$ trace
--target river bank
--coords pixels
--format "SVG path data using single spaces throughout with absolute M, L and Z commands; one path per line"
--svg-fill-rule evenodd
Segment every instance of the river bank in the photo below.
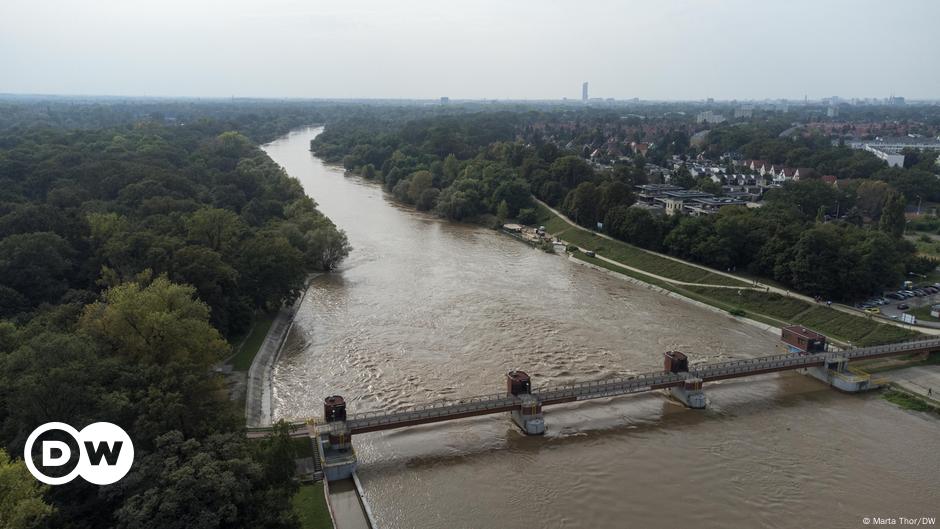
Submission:
M 595 253 L 595 257 L 580 254 L 578 258 L 723 310 L 735 316 L 743 316 L 761 323 L 777 327 L 790 324 L 800 324 L 814 329 L 847 346 L 862 346 L 889 343 L 917 337 L 920 333 L 806 300 L 802 296 L 790 292 L 780 293 L 778 288 L 753 281 L 749 283 L 729 275 L 670 257 L 658 255 L 592 232 L 574 224 L 540 202 L 538 209 L 539 219 L 549 233 L 566 242 Z

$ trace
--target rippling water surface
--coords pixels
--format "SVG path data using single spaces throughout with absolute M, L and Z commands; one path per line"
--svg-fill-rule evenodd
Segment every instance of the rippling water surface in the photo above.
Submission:
M 525 437 L 504 416 L 498 415 L 358 436 L 359 474 L 380 527 L 450 528 L 503 527 L 859 527 L 863 516 L 940 515 L 940 421 L 898 410 L 875 396 L 842 395 L 800 375 L 784 374 L 708 386 L 709 410 L 689 411 L 654 394 L 548 408 L 545 437 Z M 776 353 L 776 338 L 770 333 L 541 252 L 492 230 L 447 222 L 393 203 L 378 186 L 325 165 L 308 151 L 309 141 L 320 129 L 299 130 L 264 147 L 268 154 L 301 182 L 325 214 L 346 231 L 354 250 L 338 272 L 318 277 L 310 287 L 275 373 L 275 415 L 282 418 L 320 415 L 324 395 L 344 394 L 351 412 L 401 408 L 443 398 L 456 398 L 504 391 L 504 373 L 511 368 L 525 369 L 539 386 L 660 369 L 663 350 L 689 351 L 696 362 Z

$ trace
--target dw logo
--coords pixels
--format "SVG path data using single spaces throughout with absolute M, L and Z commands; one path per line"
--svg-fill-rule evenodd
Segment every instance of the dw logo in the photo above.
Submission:
M 104 485 L 116 482 L 125 476 L 129 471 L 133 462 L 134 452 L 132 443 L 126 432 L 115 424 L 104 422 L 93 423 L 79 431 L 67 424 L 59 422 L 51 422 L 42 425 L 33 431 L 27 439 L 24 451 L 24 458 L 28 469 L 37 480 L 50 485 L 61 485 L 69 482 L 79 475 L 91 484 Z M 32 453 L 38 440 L 39 454 Z M 40 456 L 38 465 L 34 460 L 35 455 Z

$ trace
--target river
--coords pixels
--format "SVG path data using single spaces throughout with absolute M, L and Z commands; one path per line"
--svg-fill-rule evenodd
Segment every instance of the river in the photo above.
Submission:
M 707 385 L 708 410 L 688 410 L 656 394 L 593 401 L 548 408 L 545 437 L 525 437 L 506 416 L 495 415 L 355 437 L 360 462 L 359 477 L 381 528 L 684 527 L 861 527 L 863 517 L 936 516 L 940 513 L 940 420 L 899 409 L 875 395 L 844 395 L 800 374 L 788 373 Z M 379 186 L 324 164 L 309 152 L 309 141 L 321 129 L 303 129 L 264 146 L 267 153 L 302 183 L 321 210 L 346 232 L 354 249 L 338 271 L 314 279 L 274 372 L 274 416 L 303 417 L 322 414 L 322 397 L 339 393 L 347 399 L 350 412 L 405 408 L 414 404 L 505 391 L 504 372 L 515 367 L 529 372 L 536 386 L 615 376 L 660 369 L 664 350 L 685 350 L 696 363 L 776 353 L 777 338 L 764 330 L 547 254 L 490 229 L 448 222 L 395 203 Z

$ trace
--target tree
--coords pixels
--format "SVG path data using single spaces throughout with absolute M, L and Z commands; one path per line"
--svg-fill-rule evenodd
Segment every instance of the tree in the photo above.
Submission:
M 880 230 L 896 238 L 900 238 L 904 233 L 906 221 L 904 214 L 906 206 L 906 201 L 903 195 L 895 191 L 891 191 L 886 196 L 879 226 Z
M 303 287 L 306 274 L 304 266 L 304 254 L 285 237 L 280 235 L 258 233 L 244 243 L 237 267 L 240 277 L 240 282 L 245 293 L 251 297 L 256 306 L 272 309 L 279 308 L 282 304 L 293 301 Z
M 503 222 L 510 217 L 509 211 L 509 207 L 506 201 L 504 200 L 499 203 L 499 205 L 496 210 L 496 215 L 499 220 Z
M 442 181 L 442 185 L 447 186 L 457 179 L 460 168 L 460 163 L 453 154 L 449 154 L 444 160 L 442 170 L 443 174 Z
M 304 259 L 310 268 L 314 270 L 329 271 L 334 269 L 349 253 L 352 249 L 344 232 L 328 226 L 322 226 L 308 232 L 305 236 L 306 248 L 304 255 Z
M 605 182 L 600 185 L 598 190 L 599 192 L 598 217 L 602 219 L 609 210 L 617 206 L 629 206 L 634 203 L 635 198 L 629 187 L 622 181 L 615 180 Z
M 517 220 L 522 224 L 527 225 L 531 225 L 535 224 L 538 220 L 538 216 L 535 208 L 525 208 L 520 210 L 517 216 Z
M 596 186 L 590 182 L 583 182 L 570 192 L 566 198 L 563 207 L 567 215 L 569 216 L 579 224 L 593 228 L 596 224 L 598 220 L 598 208 L 599 196 Z
M 441 192 L 437 204 L 437 211 L 442 215 L 453 220 L 461 220 L 476 214 L 479 212 L 479 204 L 480 200 L 479 195 L 475 190 L 471 189 L 462 190 L 457 188 L 457 186 L 450 186 Z
M 3 408 L 5 408 L 6 426 L 18 426 L 24 429 L 30 429 L 42 423 L 53 421 L 76 422 L 101 420 L 93 415 L 102 408 L 101 401 L 112 397 L 108 388 L 113 362 L 99 355 L 92 340 L 84 336 L 51 330 L 36 331 L 34 327 L 24 329 L 24 342 L 8 354 L 0 357 Z
M 797 209 L 805 220 L 811 220 L 815 218 L 821 207 L 825 207 L 827 211 L 835 209 L 837 198 L 835 189 L 821 180 L 801 180 L 797 182 L 788 182 L 780 189 L 769 190 L 765 199 L 768 204 Z
M 48 232 L 38 232 L 11 235 L 0 241 L 0 285 L 5 285 L 21 294 L 34 306 L 42 302 L 55 301 L 68 289 L 68 275 L 72 268 L 71 259 L 75 253 L 71 246 L 59 235 Z
M 416 204 L 420 199 L 424 192 L 432 187 L 433 181 L 433 177 L 429 171 L 418 171 L 409 176 L 409 184 L 407 190 L 407 201 L 412 204 Z
M 687 167 L 683 164 L 672 174 L 668 183 L 688 189 L 694 188 L 696 182 Z
M 43 496 L 49 487 L 41 484 L 31 475 L 22 460 L 13 460 L 4 449 L 0 448 L 0 529 L 31 529 L 41 527 L 45 519 L 52 514 L 53 508 L 44 502 Z
M 501 203 L 505 202 L 508 210 L 507 218 L 516 216 L 519 210 L 531 206 L 531 194 L 529 185 L 526 181 L 519 178 L 513 178 L 499 184 L 493 193 L 491 201 L 497 206 Z
M 648 210 L 620 205 L 610 209 L 604 219 L 605 230 L 612 236 L 643 248 L 658 249 L 662 241 L 662 226 L 658 221 Z
M 116 512 L 117 527 L 131 529 L 213 529 L 238 526 L 244 527 L 293 528 L 297 523 L 288 503 L 293 486 L 288 482 L 278 487 L 269 487 L 264 468 L 251 458 L 241 433 L 211 435 L 202 440 L 185 438 L 180 432 L 171 431 L 156 439 L 156 450 L 142 458 L 126 479 L 134 492 Z
M 695 188 L 701 191 L 714 194 L 722 194 L 722 186 L 717 182 L 706 176 L 698 179 Z
M 855 205 L 858 209 L 860 213 L 869 218 L 875 220 L 879 219 L 887 196 L 891 188 L 884 182 L 873 180 L 866 180 L 860 184 L 856 190 L 856 200 Z
M 225 252 L 233 246 L 245 229 L 244 225 L 238 215 L 230 210 L 206 207 L 196 211 L 186 221 L 187 236 L 191 241 L 199 243 L 217 252 Z
M 435 208 L 438 198 L 440 194 L 440 190 L 436 188 L 428 188 L 422 192 L 416 204 L 416 208 L 420 211 L 429 211 Z
M 222 358 L 229 350 L 228 344 L 222 339 L 218 331 L 209 325 L 209 308 L 205 303 L 194 299 L 195 291 L 194 287 L 175 284 L 162 275 L 148 285 L 132 282 L 110 288 L 103 295 L 103 301 L 94 303 L 85 308 L 80 323 L 82 329 L 109 346 L 117 354 L 127 356 L 141 362 L 164 364 L 168 362 L 182 362 L 208 367 Z
M 585 182 L 593 177 L 593 171 L 590 165 L 582 159 L 576 156 L 565 156 L 555 160 L 550 167 L 550 173 L 553 179 L 558 182 L 564 187 L 568 189 L 572 189 Z
M 800 291 L 812 295 L 818 295 L 831 299 L 842 299 L 843 282 L 839 279 L 843 271 L 857 264 L 848 262 L 846 248 L 838 227 L 834 223 L 815 225 L 803 232 L 795 246 L 793 259 L 789 266 L 790 274 L 788 282 Z

